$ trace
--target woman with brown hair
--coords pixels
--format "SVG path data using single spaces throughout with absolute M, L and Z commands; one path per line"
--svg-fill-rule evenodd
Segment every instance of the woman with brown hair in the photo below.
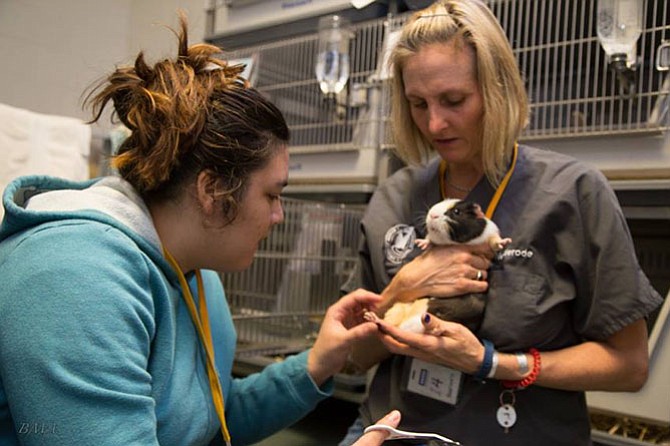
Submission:
M 112 161 L 120 175 L 78 183 L 50 177 L 21 177 L 10 184 L 2 198 L 6 211 L 0 232 L 0 442 L 4 445 L 198 445 L 223 442 L 236 445 L 251 444 L 295 422 L 332 393 L 332 376 L 344 366 L 352 342 L 374 332 L 374 324 L 362 323 L 361 311 L 375 307 L 380 296 L 359 290 L 344 297 L 327 311 L 314 347 L 249 377 L 234 380 L 231 375 L 236 336 L 218 272 L 240 271 L 250 265 L 259 242 L 283 217 L 280 195 L 288 180 L 288 128 L 279 110 L 240 77 L 242 69 L 215 57 L 221 50 L 208 44 L 188 46 L 186 23 L 182 17 L 178 56 L 149 66 L 141 52 L 132 67 L 118 68 L 88 96 L 97 121 L 110 101 L 118 117 L 132 132 Z M 380 445 L 385 435 L 377 431 L 361 441 L 361 445 Z M 382 422 L 396 426 L 400 415 L 395 411 Z

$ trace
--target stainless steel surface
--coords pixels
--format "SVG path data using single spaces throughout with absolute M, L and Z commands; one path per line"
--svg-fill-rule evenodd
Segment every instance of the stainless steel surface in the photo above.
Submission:
M 206 0 L 206 16 L 205 39 L 227 49 L 237 49 L 273 41 L 282 40 L 315 32 L 318 26 L 318 21 L 320 17 L 336 14 L 347 18 L 354 22 L 361 22 L 386 16 L 390 12 L 395 10 L 392 6 L 396 0 L 377 0 L 361 8 L 355 8 L 349 0 Z

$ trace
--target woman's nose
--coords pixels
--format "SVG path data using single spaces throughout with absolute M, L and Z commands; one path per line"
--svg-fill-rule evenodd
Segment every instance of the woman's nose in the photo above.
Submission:
M 284 213 L 282 203 L 281 205 L 281 200 L 277 200 L 277 205 L 276 209 L 273 210 L 272 217 L 272 224 L 278 224 L 284 221 Z
M 430 134 L 436 135 L 441 133 L 448 127 L 448 123 L 443 112 L 436 107 L 430 108 L 429 117 L 428 127 Z

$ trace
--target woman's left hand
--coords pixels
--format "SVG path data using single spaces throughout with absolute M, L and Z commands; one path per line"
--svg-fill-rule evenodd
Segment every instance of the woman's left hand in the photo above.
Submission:
M 488 244 L 484 243 L 476 245 L 462 245 L 434 246 L 411 261 L 402 266 L 382 293 L 385 299 L 382 305 L 383 310 L 398 302 L 410 302 L 422 297 L 429 296 L 444 298 L 458 296 L 468 293 L 485 293 L 488 287 L 486 280 L 487 271 L 491 264 L 492 252 Z
M 379 336 L 382 342 L 391 353 L 410 356 L 429 362 L 441 364 L 466 373 L 474 373 L 479 369 L 484 357 L 484 347 L 475 335 L 462 324 L 441 320 L 433 315 L 426 314 L 422 320 L 425 330 L 425 334 L 419 334 L 400 329 L 381 320 L 378 322 Z
M 308 371 L 317 385 L 321 385 L 325 381 L 343 368 L 349 356 L 352 345 L 355 341 L 363 339 L 372 335 L 378 331 L 375 324 L 364 320 L 363 313 L 376 309 L 381 300 L 381 295 L 359 289 L 340 299 L 329 307 L 325 315 L 317 338 L 309 354 L 307 363 Z

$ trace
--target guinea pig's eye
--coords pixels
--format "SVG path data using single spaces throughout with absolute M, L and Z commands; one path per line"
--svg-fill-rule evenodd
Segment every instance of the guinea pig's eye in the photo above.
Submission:
M 454 209 L 454 211 L 453 211 L 455 215 L 460 215 L 461 212 L 460 209 Z

